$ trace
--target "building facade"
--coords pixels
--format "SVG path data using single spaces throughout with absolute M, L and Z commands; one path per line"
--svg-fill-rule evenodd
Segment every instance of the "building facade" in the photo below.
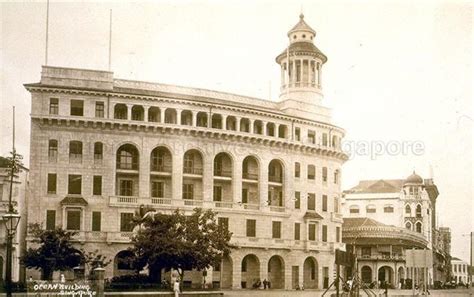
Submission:
M 358 218 L 344 218 L 343 229 L 343 241 L 346 245 L 346 248 L 354 253 L 357 260 L 356 269 L 363 283 L 369 286 L 378 286 L 383 283 L 388 283 L 393 288 L 409 288 L 411 283 L 417 282 L 421 279 L 422 275 L 407 268 L 405 264 L 406 260 L 406 249 L 421 249 L 426 248 L 428 241 L 420 233 L 404 228 L 387 225 L 367 217 L 360 217 Z
M 467 262 L 455 257 L 451 257 L 451 266 L 453 279 L 458 285 L 461 284 L 465 284 L 463 285 L 470 283 L 469 269 L 469 265 Z
M 414 245 L 413 247 L 433 250 L 433 235 L 434 225 L 433 221 L 435 217 L 434 206 L 438 194 L 436 187 L 431 178 L 425 180 L 414 172 L 410 176 L 405 179 L 387 180 L 368 180 L 360 181 L 358 185 L 344 192 L 343 205 L 343 212 L 344 218 L 368 218 L 392 226 L 409 230 L 419 234 L 426 242 L 425 246 Z M 434 281 L 434 267 L 429 269 L 429 279 L 431 285 Z
M 12 202 L 14 209 L 21 217 L 13 240 L 12 259 L 12 281 L 16 282 L 25 280 L 25 269 L 20 263 L 20 257 L 25 253 L 26 243 L 25 241 L 27 229 L 27 209 L 29 177 L 29 172 L 27 168 L 21 166 L 21 172 L 14 174 L 12 189 Z M 6 251 L 7 231 L 2 217 L 8 212 L 9 206 L 9 202 L 11 175 L 10 164 L 8 159 L 0 157 L 0 217 L 2 220 L 0 223 L 0 280 L 5 279 L 6 267 Z
M 258 280 L 269 280 L 273 288 L 323 288 L 332 281 L 335 249 L 342 246 L 341 234 L 340 187 L 341 165 L 347 158 L 340 146 L 345 131 L 331 123 L 330 110 L 322 105 L 322 66 L 328 58 L 313 44 L 316 32 L 308 26 L 302 14 L 298 23 L 287 33 L 291 44 L 275 59 L 281 69 L 281 94 L 279 100 L 272 101 L 207 90 L 145 82 L 115 79 L 112 72 L 43 66 L 40 82 L 25 85 L 32 97 L 31 126 L 31 174 L 32 202 L 28 209 L 30 222 L 42 222 L 46 228 L 60 227 L 78 231 L 77 245 L 87 250 L 97 249 L 114 261 L 106 269 L 106 278 L 131 272 L 124 260 L 133 233 L 129 222 L 140 205 L 149 206 L 161 212 L 169 213 L 178 208 L 188 213 L 195 207 L 209 208 L 218 212 L 219 223 L 227 225 L 233 235 L 231 243 L 238 247 L 219 266 L 207 271 L 205 281 L 221 288 L 249 288 Z M 186 273 L 184 282 L 191 286 L 202 286 L 202 273 Z

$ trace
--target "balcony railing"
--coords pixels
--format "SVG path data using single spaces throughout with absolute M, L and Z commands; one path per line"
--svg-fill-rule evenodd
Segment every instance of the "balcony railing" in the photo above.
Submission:
M 168 198 L 153 197 L 151 198 L 151 202 L 152 204 L 161 205 L 171 205 L 172 201 L 172 199 Z
M 251 180 L 258 180 L 258 174 L 254 173 L 251 173 L 246 172 L 242 173 L 242 175 L 243 180 L 244 179 Z
M 214 170 L 214 177 L 232 177 L 232 171 L 228 170 Z
M 136 162 L 118 162 L 117 165 L 117 169 L 122 170 L 138 170 L 139 168 L 138 163 Z
M 152 164 L 150 170 L 153 172 L 158 172 L 171 173 L 172 171 L 172 166 L 166 165 L 164 165 Z
M 242 204 L 244 209 L 251 210 L 258 210 L 260 209 L 260 205 L 258 204 L 244 203 Z
M 203 174 L 203 170 L 202 168 L 190 167 L 183 167 L 183 173 L 186 174 L 201 175 Z
M 214 206 L 217 208 L 233 208 L 233 202 L 219 201 L 214 201 Z
M 285 212 L 285 207 L 283 206 L 270 206 L 270 211 L 277 212 Z
M 282 183 L 282 176 L 280 175 L 270 175 L 268 176 L 269 182 Z
M 203 201 L 201 200 L 184 199 L 183 199 L 184 205 L 187 206 L 202 207 Z

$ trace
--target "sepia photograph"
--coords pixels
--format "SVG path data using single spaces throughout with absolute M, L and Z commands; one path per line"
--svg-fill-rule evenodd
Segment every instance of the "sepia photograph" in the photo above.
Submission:
M 271 297 L 474 296 L 474 225 L 473 2 L 469 0 L 299 0 L 229 0 L 162 0 L 152 1 L 27 0 L 0 2 L 0 296 L 190 296 L 194 297 L 241 296 Z

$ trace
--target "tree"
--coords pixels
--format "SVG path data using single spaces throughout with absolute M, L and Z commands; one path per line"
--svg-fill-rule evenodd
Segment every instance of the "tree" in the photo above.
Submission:
M 105 256 L 99 253 L 99 250 L 97 249 L 91 252 L 88 252 L 82 249 L 81 250 L 83 257 L 82 261 L 87 271 L 86 272 L 89 276 L 92 275 L 93 270 L 100 267 L 104 268 L 109 265 L 112 261 Z
M 204 211 L 197 207 L 190 216 L 186 216 L 178 209 L 171 214 L 155 213 L 149 213 L 141 218 L 138 231 L 132 239 L 133 246 L 130 250 L 135 254 L 134 266 L 138 272 L 148 265 L 150 280 L 159 281 L 161 269 L 177 269 L 183 279 L 183 270 L 197 269 L 202 270 L 220 264 L 223 256 L 230 253 L 231 246 L 229 242 L 233 233 L 228 231 L 227 226 L 219 225 L 216 221 L 216 213 L 211 210 Z
M 82 257 L 79 251 L 72 246 L 71 239 L 78 232 L 67 231 L 60 228 L 57 228 L 53 230 L 44 230 L 40 224 L 29 224 L 30 233 L 34 236 L 33 242 L 38 243 L 40 247 L 34 248 L 29 248 L 26 253 L 21 259 L 23 264 L 28 268 L 41 269 L 41 278 L 44 280 L 51 280 L 53 272 L 55 271 L 71 269 L 79 265 L 82 261 Z

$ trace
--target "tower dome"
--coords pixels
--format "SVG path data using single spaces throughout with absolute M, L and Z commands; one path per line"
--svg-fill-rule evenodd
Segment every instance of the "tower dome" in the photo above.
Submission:
M 408 176 L 404 182 L 404 185 L 409 184 L 423 184 L 423 180 L 422 177 L 415 173 L 415 171 L 413 171 L 413 172 L 409 177 Z

